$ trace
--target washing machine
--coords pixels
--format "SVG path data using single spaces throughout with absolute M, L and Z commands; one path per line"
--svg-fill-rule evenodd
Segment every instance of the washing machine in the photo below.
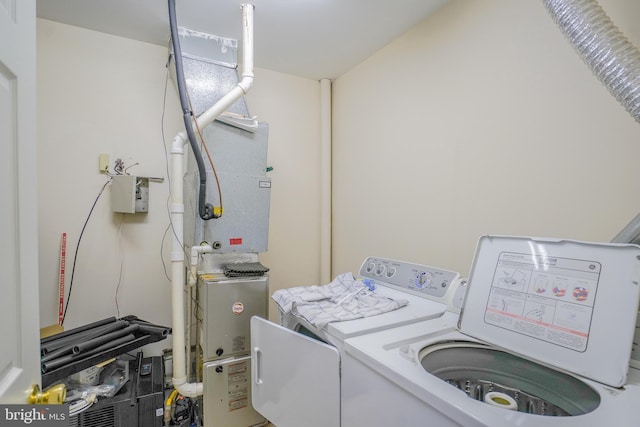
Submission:
M 404 300 L 406 304 L 397 309 L 373 316 L 341 321 L 333 321 L 320 327 L 292 313 L 281 313 L 280 325 L 259 317 L 253 317 L 251 323 L 252 360 L 254 364 L 252 371 L 252 400 L 254 408 L 270 421 L 279 427 L 339 427 L 341 422 L 341 408 L 340 397 L 343 344 L 347 339 L 442 316 L 446 311 L 450 291 L 461 278 L 456 272 L 424 265 L 376 257 L 367 257 L 361 265 L 357 277 L 378 295 L 396 300 Z
M 447 312 L 437 318 L 346 340 L 344 344 L 342 392 L 342 427 L 417 426 L 424 425 L 477 427 L 604 426 L 640 426 L 640 353 L 633 342 L 639 338 L 637 321 L 640 280 L 640 247 L 635 245 L 589 243 L 565 240 L 504 236 L 483 236 L 478 243 L 468 281 L 453 292 Z

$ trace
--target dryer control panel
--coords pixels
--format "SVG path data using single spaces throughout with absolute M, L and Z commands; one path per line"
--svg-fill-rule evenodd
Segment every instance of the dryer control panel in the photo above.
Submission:
M 406 292 L 432 299 L 444 301 L 447 292 L 451 285 L 460 275 L 455 272 L 430 266 L 383 258 L 369 257 L 364 260 L 359 271 L 359 278 L 369 280 L 376 284 L 399 289 Z

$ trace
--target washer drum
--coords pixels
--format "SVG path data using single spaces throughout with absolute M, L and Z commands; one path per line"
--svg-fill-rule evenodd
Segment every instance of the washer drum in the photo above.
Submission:
M 485 345 L 468 342 L 449 342 L 432 345 L 423 349 L 419 356 L 423 368 L 428 372 L 462 390 L 471 398 L 507 409 L 533 414 L 551 416 L 574 416 L 592 412 L 600 403 L 600 395 L 590 387 L 575 377 L 552 369 L 509 353 Z

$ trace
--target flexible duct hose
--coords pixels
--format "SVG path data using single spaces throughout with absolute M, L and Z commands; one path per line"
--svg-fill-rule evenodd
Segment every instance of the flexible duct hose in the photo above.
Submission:
M 542 0 L 555 21 L 593 72 L 630 114 L 640 123 L 640 52 L 626 38 L 618 29 L 595 0 Z
M 172 43 L 178 90 L 183 116 L 185 128 L 198 168 L 200 180 L 199 193 L 199 214 L 202 220 L 208 220 L 219 216 L 214 214 L 214 210 L 212 205 L 205 202 L 206 192 L 206 170 L 193 128 L 191 111 L 188 103 L 186 86 L 182 62 L 182 56 L 176 20 L 175 5 L 175 0 L 168 0 L 169 17 Z

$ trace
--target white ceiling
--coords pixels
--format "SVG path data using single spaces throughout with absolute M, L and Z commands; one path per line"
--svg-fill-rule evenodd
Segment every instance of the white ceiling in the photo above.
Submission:
M 448 0 L 254 0 L 255 66 L 311 79 L 336 78 L 427 17 Z M 168 47 L 169 33 L 168 0 L 37 0 L 37 16 L 41 18 Z M 223 37 L 241 40 L 241 18 L 240 5 L 248 1 L 242 0 L 176 0 L 176 14 L 178 26 Z

